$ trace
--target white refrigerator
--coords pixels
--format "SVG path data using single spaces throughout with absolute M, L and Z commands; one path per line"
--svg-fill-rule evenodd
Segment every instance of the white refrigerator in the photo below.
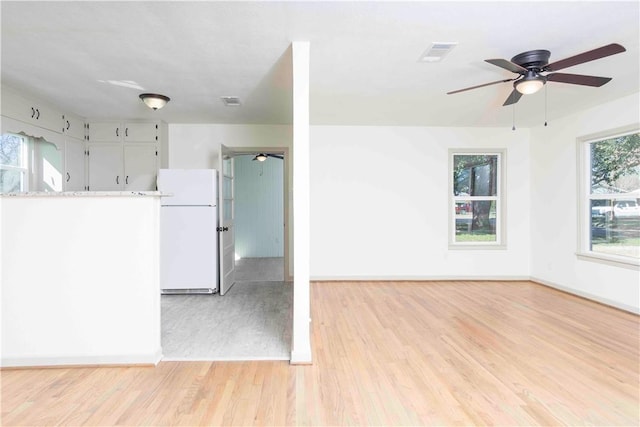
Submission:
M 160 222 L 161 234 L 161 247 L 160 284 L 163 293 L 215 293 L 218 289 L 218 244 L 217 171 L 212 169 L 160 169 L 158 176 L 158 190 L 171 196 L 162 197 Z

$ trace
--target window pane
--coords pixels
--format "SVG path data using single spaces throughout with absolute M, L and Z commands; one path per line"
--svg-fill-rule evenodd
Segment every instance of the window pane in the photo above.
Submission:
M 19 170 L 6 170 L 0 169 L 0 192 L 19 192 L 23 191 L 23 182 L 24 172 Z
M 229 200 L 225 199 L 223 202 L 223 219 L 225 220 L 229 220 L 233 219 L 233 200 Z
M 484 201 L 456 202 L 455 223 L 456 231 L 455 242 L 495 242 L 497 238 L 496 231 L 496 202 L 488 200 Z
M 0 143 L 0 164 L 21 167 L 23 166 L 23 148 L 24 138 L 20 136 L 11 134 L 3 134 Z
M 635 192 L 640 196 L 640 133 L 628 135 L 595 142 L 590 144 L 591 164 L 590 176 L 591 188 L 591 194 L 617 194 Z
M 634 199 L 612 199 L 608 200 L 591 200 L 591 251 L 595 252 L 625 256 L 639 258 L 640 254 L 640 208 Z
M 454 186 L 453 190 L 455 196 L 497 196 L 497 155 L 454 155 L 453 160 L 454 164 L 453 177 Z

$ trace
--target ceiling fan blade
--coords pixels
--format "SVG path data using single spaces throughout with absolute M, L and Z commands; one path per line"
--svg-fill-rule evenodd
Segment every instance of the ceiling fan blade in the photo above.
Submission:
M 614 43 L 595 49 L 561 60 L 549 64 L 543 69 L 546 71 L 556 71 L 576 65 L 619 53 L 626 51 L 624 47 L 616 43 Z
M 272 157 L 280 159 L 281 159 L 285 158 L 281 155 L 271 154 L 265 154 L 269 157 Z
M 488 59 L 484 61 L 518 74 L 526 73 L 527 69 L 507 60 L 503 59 Z
M 609 82 L 612 78 L 593 76 L 562 73 L 553 73 L 546 76 L 547 81 L 552 81 L 556 82 L 597 87 L 599 87 Z
M 507 99 L 503 105 L 504 106 L 511 105 L 517 103 L 522 96 L 522 93 L 519 92 L 514 88 Z
M 511 81 L 515 80 L 515 78 L 513 79 L 506 79 L 492 82 L 479 85 L 466 88 L 453 91 L 449 92 L 446 93 L 448 94 L 453 94 L 478 88 L 492 85 Z

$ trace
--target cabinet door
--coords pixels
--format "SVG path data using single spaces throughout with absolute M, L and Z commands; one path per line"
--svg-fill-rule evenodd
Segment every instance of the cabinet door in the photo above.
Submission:
M 2 115 L 56 132 L 61 134 L 63 121 L 61 112 L 54 108 L 41 102 L 30 99 L 10 90 L 7 90 L 2 92 Z
M 124 133 L 123 137 L 125 142 L 151 142 L 155 143 L 157 140 L 157 129 L 158 127 L 156 123 L 126 123 L 124 126 Z
M 64 187 L 66 191 L 79 191 L 84 190 L 85 182 L 85 153 L 84 142 L 83 140 L 68 138 L 65 142 L 65 175 L 64 177 L 65 183 Z
M 157 163 L 157 150 L 155 145 L 124 145 L 125 190 L 138 191 L 152 191 L 156 190 L 156 183 L 158 166 Z
M 90 191 L 117 191 L 122 190 L 124 183 L 123 168 L 122 145 L 115 143 L 113 144 L 106 144 L 96 145 L 89 147 L 88 164 L 88 183 Z
M 83 119 L 75 115 L 71 114 L 65 114 L 63 117 L 63 132 L 67 137 L 76 138 L 74 139 L 84 140 L 85 134 L 85 123 Z
M 89 124 L 89 130 L 88 135 L 89 137 L 88 142 L 92 143 L 99 142 L 116 142 L 122 140 L 123 132 L 120 123 L 114 122 L 93 122 Z

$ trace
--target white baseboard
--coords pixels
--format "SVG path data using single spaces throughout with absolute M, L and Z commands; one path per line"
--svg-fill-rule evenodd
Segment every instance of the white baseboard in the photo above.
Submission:
M 295 350 L 291 352 L 290 364 L 295 365 L 309 365 L 313 363 L 312 361 L 311 348 L 305 351 L 295 351 Z
M 141 365 L 157 365 L 162 358 L 162 352 L 159 348 L 155 353 L 147 354 L 123 355 L 110 355 L 80 356 L 32 357 L 12 357 L 0 359 L 0 367 L 4 368 L 15 367 L 61 367 L 66 366 L 70 367 L 83 366 L 118 366 Z
M 448 275 L 444 276 L 315 276 L 310 278 L 310 281 L 526 281 L 530 280 L 530 276 L 453 276 Z
M 606 305 L 636 314 L 640 314 L 640 309 L 636 307 L 605 298 L 596 295 L 571 288 L 552 282 L 531 276 L 530 280 L 539 284 L 587 299 Z

